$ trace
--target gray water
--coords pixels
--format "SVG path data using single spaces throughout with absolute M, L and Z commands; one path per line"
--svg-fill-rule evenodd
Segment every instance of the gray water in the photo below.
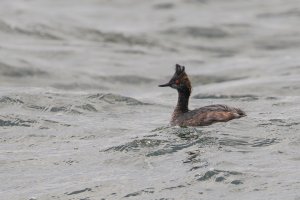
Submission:
M 169 200 L 196 199 L 273 199 L 300 200 L 300 55 L 300 4 L 298 0 L 253 0 L 249 1 L 235 0 L 177 0 L 173 1 L 105 0 L 2 0 L 0 4 L 0 187 L 0 198 L 4 200 L 15 200 L 74 199 L 78 200 L 145 199 Z M 177 98 L 176 91 L 166 88 L 157 88 L 158 84 L 165 83 L 173 75 L 175 63 L 184 64 L 194 86 L 190 106 L 192 108 L 221 103 L 242 108 L 247 112 L 247 117 L 205 127 L 170 127 L 168 123 Z

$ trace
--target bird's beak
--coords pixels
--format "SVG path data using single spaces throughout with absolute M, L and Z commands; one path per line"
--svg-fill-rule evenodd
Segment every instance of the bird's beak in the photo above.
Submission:
M 167 87 L 172 85 L 170 83 L 166 83 L 166 84 L 157 85 L 160 87 Z

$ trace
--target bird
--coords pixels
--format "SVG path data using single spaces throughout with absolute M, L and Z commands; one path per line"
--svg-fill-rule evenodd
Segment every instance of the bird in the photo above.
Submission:
M 197 109 L 191 110 L 190 111 L 188 107 L 190 95 L 191 95 L 192 87 L 191 83 L 185 71 L 185 66 L 177 64 L 175 66 L 175 72 L 173 76 L 168 83 L 159 85 L 159 87 L 170 87 L 177 90 L 178 96 L 177 104 L 172 115 L 170 123 L 173 126 L 205 126 L 210 125 L 217 122 L 226 122 L 233 119 L 240 118 L 246 116 L 246 113 L 241 109 L 221 104 L 217 104 L 205 106 Z

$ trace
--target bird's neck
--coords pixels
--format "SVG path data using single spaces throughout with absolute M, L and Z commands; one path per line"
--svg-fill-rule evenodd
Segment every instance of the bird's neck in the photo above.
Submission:
M 178 99 L 177 104 L 173 113 L 173 119 L 177 117 L 178 117 L 178 115 L 185 113 L 189 111 L 188 106 L 190 94 L 190 92 L 186 92 L 178 91 Z

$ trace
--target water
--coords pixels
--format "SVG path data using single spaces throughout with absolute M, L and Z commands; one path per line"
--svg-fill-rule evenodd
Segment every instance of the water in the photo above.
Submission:
M 0 8 L 0 148 L 0 179 L 1 199 L 76 199 L 92 200 L 107 199 L 257 199 L 300 199 L 300 135 L 300 61 L 299 54 L 300 40 L 299 33 L 300 5 L 297 0 L 237 1 L 206 0 L 146 1 L 130 0 L 122 1 L 91 0 L 87 1 L 73 0 L 52 1 L 48 0 L 2 0 Z M 206 127 L 169 127 L 168 122 L 177 98 L 175 90 L 158 88 L 158 84 L 164 83 L 172 76 L 175 63 L 184 64 L 194 86 L 190 107 L 195 108 L 206 105 L 221 103 L 242 108 L 248 113 L 247 117 Z

